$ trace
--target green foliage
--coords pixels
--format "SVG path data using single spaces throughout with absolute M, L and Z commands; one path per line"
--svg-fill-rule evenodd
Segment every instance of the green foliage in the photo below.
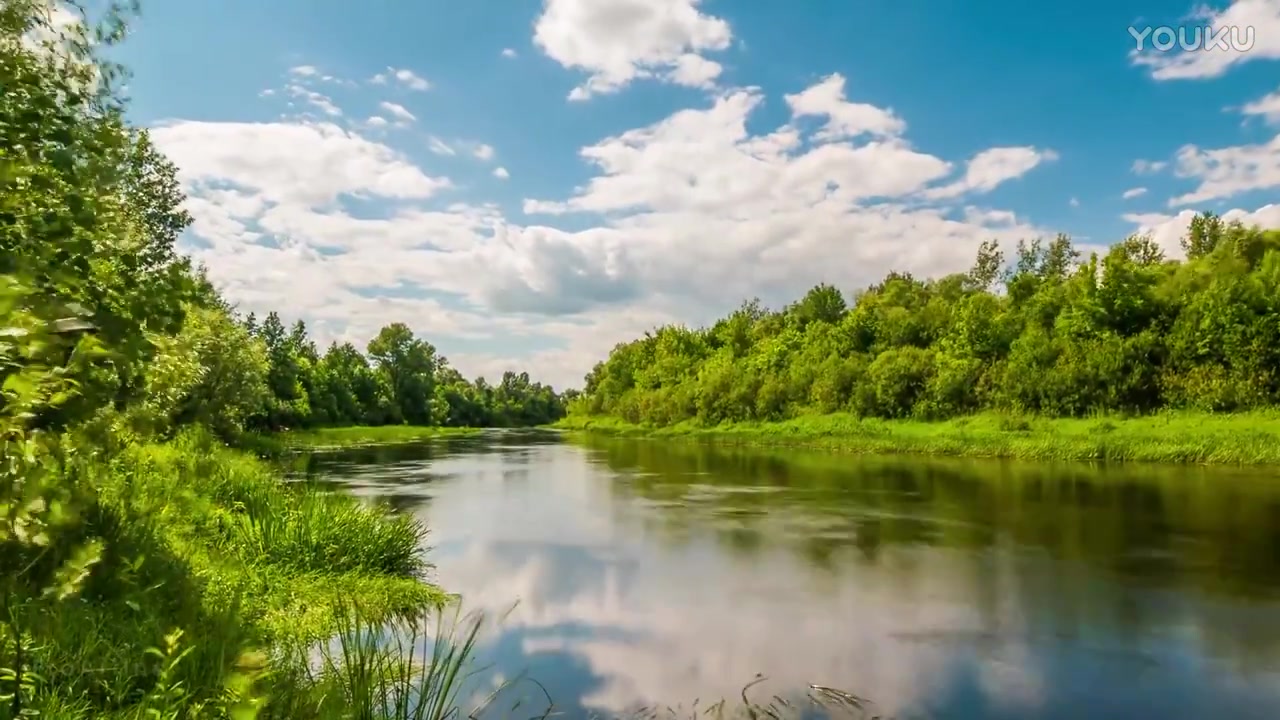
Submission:
M 89 31 L 82 22 L 55 35 L 45 2 L 13 0 L 0 12 L 0 124 L 0 273 L 26 277 L 35 293 L 56 297 L 64 306 L 81 308 L 113 355 L 100 361 L 94 373 L 79 378 L 79 398 L 47 419 L 53 423 L 105 399 L 122 403 L 142 393 L 142 374 L 152 352 L 152 333 L 176 331 L 182 322 L 182 304 L 192 289 L 189 262 L 173 252 L 173 241 L 190 220 L 180 208 L 181 197 L 172 165 L 155 152 L 145 134 L 126 126 L 115 90 L 120 70 L 101 60 L 98 54 L 121 36 L 121 12 L 110 12 Z
M 850 308 L 836 289 L 823 283 L 782 311 L 770 312 L 751 302 L 704 330 L 665 326 L 617 347 L 587 376 L 583 393 L 570 407 L 575 418 L 607 417 L 656 426 L 693 421 L 705 426 L 726 422 L 771 421 L 846 410 L 864 418 L 939 420 L 985 411 L 1079 417 L 1100 413 L 1149 413 L 1165 409 L 1229 412 L 1274 407 L 1280 398 L 1280 231 L 1245 227 L 1206 213 L 1196 218 L 1184 243 L 1187 260 L 1168 260 L 1150 238 L 1135 235 L 1116 244 L 1107 253 L 1082 259 L 1068 237 L 1020 244 L 1009 267 L 995 242 L 984 243 L 969 273 L 925 281 L 897 272 L 857 295 Z
M 323 355 L 318 354 L 303 322 L 299 321 L 288 332 L 274 311 L 261 323 L 251 314 L 239 324 L 246 340 L 260 346 L 267 360 L 265 382 L 256 411 L 246 416 L 243 428 L 274 431 L 323 427 L 401 425 L 463 427 L 502 427 L 538 425 L 553 422 L 565 415 L 565 402 L 551 387 L 531 381 L 526 373 L 505 372 L 499 385 L 492 386 L 482 378 L 469 382 L 427 341 L 416 337 L 403 322 L 385 325 L 363 353 L 350 343 L 333 343 Z M 247 357 L 234 367 L 250 368 L 247 349 L 240 352 Z
M 146 420 L 152 430 L 196 423 L 207 425 L 227 437 L 244 427 L 245 422 L 265 404 L 268 363 L 264 347 L 250 337 L 247 331 L 224 311 L 217 308 L 189 307 L 182 329 L 175 335 L 161 336 L 155 341 L 156 354 L 147 373 L 144 400 L 137 405 L 135 420 Z

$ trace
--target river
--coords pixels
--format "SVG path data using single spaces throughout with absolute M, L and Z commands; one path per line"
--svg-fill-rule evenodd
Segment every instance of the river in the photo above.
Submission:
M 902 718 L 1089 719 L 1280 718 L 1280 478 L 1263 470 L 1038 464 L 851 455 L 601 438 L 567 443 L 553 433 L 497 431 L 475 438 L 314 454 L 305 461 L 306 474 L 417 515 L 428 525 L 435 581 L 465 597 L 466 607 L 505 617 L 485 632 L 481 659 L 500 680 L 524 672 L 546 688 L 563 717 L 621 713 L 646 705 L 682 705 L 736 697 L 760 672 L 767 678 L 749 690 L 752 700 L 804 690 L 811 682 L 848 690 L 874 702 L 872 713 Z

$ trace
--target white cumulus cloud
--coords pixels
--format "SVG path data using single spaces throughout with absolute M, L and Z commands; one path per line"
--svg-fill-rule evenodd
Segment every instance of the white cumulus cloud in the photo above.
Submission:
M 1143 159 L 1134 160 L 1130 170 L 1135 174 L 1142 175 L 1150 175 L 1158 173 L 1164 170 L 1169 164 L 1165 161 L 1154 161 Z
M 1263 117 L 1267 122 L 1280 124 L 1280 88 L 1273 92 L 1246 104 L 1241 110 L 1243 114 Z
M 228 183 L 254 192 L 271 201 L 323 205 L 334 202 L 340 195 L 369 193 L 392 198 L 428 198 L 450 185 L 448 179 L 430 177 L 395 150 L 328 123 L 254 123 L 173 121 L 154 128 L 154 139 L 179 168 L 179 177 L 193 187 L 206 183 Z
M 339 117 L 343 115 L 342 111 L 334 102 L 331 97 L 308 88 L 300 84 L 294 83 L 286 86 L 285 91 L 291 96 L 331 117 Z
M 388 113 L 397 120 L 399 124 L 407 124 L 417 121 L 416 116 L 403 106 L 389 101 L 384 101 L 379 103 L 379 107 Z
M 853 138 L 866 134 L 885 137 L 899 135 L 906 130 L 906 123 L 890 110 L 880 108 L 870 104 L 849 102 L 845 97 L 846 79 L 837 73 L 799 93 L 786 95 L 785 99 L 795 118 L 807 116 L 826 117 L 827 123 L 815 137 L 820 140 Z
M 370 80 L 374 84 L 383 85 L 395 83 L 414 91 L 425 91 L 430 89 L 431 85 L 428 81 L 409 69 L 388 67 L 385 71 L 374 75 Z
M 456 155 L 456 150 L 440 138 L 433 136 L 428 139 L 428 147 L 434 154 L 445 156 L 452 156 Z
M 990 191 L 1002 183 L 1021 177 L 1043 163 L 1055 161 L 1059 155 L 1051 149 L 1040 149 L 1033 147 L 998 147 L 981 151 L 968 161 L 964 176 L 953 183 L 926 191 L 925 195 L 932 198 L 947 198 L 973 192 L 981 193 Z M 1072 206 L 1078 205 L 1078 201 L 1072 199 Z
M 1194 42 L 1196 29 L 1201 30 L 1201 47 L 1181 51 L 1176 43 L 1173 50 L 1161 51 L 1152 46 L 1152 35 L 1147 36 L 1144 49 L 1131 50 L 1131 60 L 1135 65 L 1148 68 L 1153 78 L 1159 80 L 1205 79 L 1219 77 L 1233 67 L 1249 62 L 1280 59 L 1280 0 L 1235 0 L 1219 11 L 1200 5 L 1179 29 L 1188 43 Z M 1225 30 L 1228 47 L 1215 44 L 1211 46 L 1203 31 L 1207 25 L 1216 39 Z
M 543 11 L 535 23 L 534 43 L 547 55 L 565 67 L 589 73 L 587 81 L 573 90 L 570 99 L 583 100 L 595 94 L 614 93 L 637 79 L 653 78 L 696 87 L 706 86 L 720 74 L 720 65 L 704 57 L 704 53 L 726 49 L 731 42 L 732 32 L 726 20 L 701 12 L 701 0 L 546 0 Z
M 1180 178 L 1197 180 L 1200 184 L 1193 190 L 1168 201 L 1171 207 L 1199 203 L 1209 200 L 1228 198 L 1249 191 L 1267 190 L 1280 187 L 1280 133 L 1265 143 L 1204 149 L 1194 145 L 1186 145 L 1176 152 L 1174 174 Z

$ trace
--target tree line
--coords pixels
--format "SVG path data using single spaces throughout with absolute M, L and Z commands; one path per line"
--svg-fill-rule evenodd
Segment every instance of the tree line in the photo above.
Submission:
M 552 422 L 566 414 L 562 397 L 549 386 L 531 380 L 526 372 L 506 371 L 495 386 L 481 377 L 472 382 L 463 377 L 430 342 L 416 337 L 407 325 L 398 322 L 384 326 L 362 352 L 350 342 L 332 343 L 322 355 L 308 336 L 306 325 L 299 319 L 287 332 L 278 314 L 272 311 L 260 324 L 252 312 L 244 319 L 242 342 L 257 343 L 262 360 L 255 359 L 265 381 L 257 390 L 262 399 L 247 418 L 248 427 L 269 429 L 308 427 L 318 425 L 373 425 L 402 424 L 477 427 L 530 426 Z
M 796 302 L 776 311 L 750 300 L 706 329 L 667 325 L 618 346 L 587 375 L 582 395 L 570 405 L 570 414 L 613 416 L 637 423 L 765 421 L 842 411 L 866 417 L 941 419 L 987 410 L 1067 416 L 1101 413 L 1148 413 L 1168 408 L 1223 412 L 1275 406 L 1280 400 L 1280 233 L 1202 213 L 1194 218 L 1182 242 L 1183 258 L 1169 258 L 1149 236 L 1134 235 L 1086 258 L 1067 236 L 1021 243 L 1008 261 L 996 242 L 983 243 L 970 270 L 929 280 L 896 271 L 847 300 L 839 288 L 821 283 Z

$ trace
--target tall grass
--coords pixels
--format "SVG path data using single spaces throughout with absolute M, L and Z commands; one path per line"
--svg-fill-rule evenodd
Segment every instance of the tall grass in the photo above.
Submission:
M 1168 412 L 1138 417 L 1051 418 L 988 413 L 938 422 L 868 419 L 846 414 L 816 415 L 769 423 L 746 422 L 707 426 L 686 422 L 669 426 L 635 425 L 615 418 L 573 416 L 555 426 L 570 431 L 679 440 L 696 440 L 730 444 L 807 446 L 835 451 L 865 453 L 906 453 L 971 457 L 1000 457 L 1041 460 L 1151 461 L 1157 462 L 1256 465 L 1280 464 L 1280 411 L 1231 414 Z
M 411 576 L 420 572 L 426 565 L 417 554 L 405 550 L 414 546 L 426 532 L 411 517 L 388 513 L 381 508 L 367 509 L 345 502 L 335 502 L 335 496 L 312 489 L 303 489 L 291 505 L 265 513 L 254 513 L 237 508 L 220 519 L 227 543 L 245 563 L 259 563 L 306 572 L 313 570 L 334 573 L 354 572 L 383 573 L 398 576 Z
M 269 693 L 263 716 L 273 718 L 363 718 L 383 720 L 435 720 L 461 715 L 460 693 L 467 679 L 478 671 L 471 667 L 484 615 L 476 614 L 463 620 L 457 612 L 450 618 L 442 606 L 384 623 L 371 623 L 357 605 L 348 606 L 340 613 L 335 638 L 318 646 L 298 643 L 286 649 L 285 666 L 293 673 L 281 676 Z
M 445 594 L 423 581 L 423 526 L 347 496 L 283 484 L 269 465 L 226 448 L 202 432 L 191 432 L 170 443 L 126 447 L 115 457 L 86 456 L 63 465 L 61 486 L 84 491 L 85 505 L 66 517 L 54 542 L 26 556 L 13 555 L 0 543 L 0 568 L 5 574 L 0 607 L 0 720 L 37 710 L 46 717 L 144 717 L 163 697 L 185 717 L 222 716 L 233 705 L 223 680 L 240 676 L 240 665 L 258 649 L 328 638 L 334 631 L 343 603 L 361 597 L 367 622 L 378 622 L 444 602 Z M 87 570 L 79 594 L 64 600 L 40 591 L 69 548 L 87 542 L 102 548 L 101 557 Z

